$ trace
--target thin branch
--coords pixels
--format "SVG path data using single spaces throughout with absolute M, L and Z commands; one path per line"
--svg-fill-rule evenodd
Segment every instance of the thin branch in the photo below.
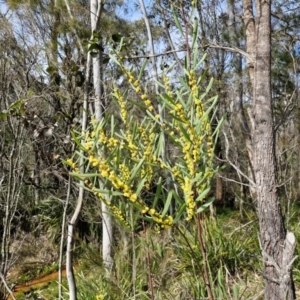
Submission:
M 74 26 L 72 26 L 72 29 L 76 37 L 76 39 L 78 43 L 81 53 L 84 54 L 84 49 L 80 39 Z M 68 1 L 69 0 L 64 0 L 65 4 L 67 8 L 68 13 L 71 19 L 74 20 L 74 18 L 71 11 Z
M 219 161 L 224 161 L 229 163 L 237 172 L 238 173 L 245 178 L 246 178 L 251 185 L 251 187 L 256 187 L 256 183 L 249 177 L 243 172 L 233 163 L 231 161 L 228 156 L 229 144 L 229 142 L 227 136 L 225 132 L 223 132 L 224 138 L 225 138 L 226 148 L 225 154 L 226 160 L 221 160 Z
M 251 220 L 253 221 L 250 221 L 243 225 L 238 227 L 239 228 L 234 229 L 230 235 L 230 238 L 235 232 L 239 231 L 250 224 L 254 222 L 255 222 L 255 220 Z
M 203 46 L 199 46 L 198 49 L 203 49 L 204 51 L 208 48 L 222 49 L 231 52 L 238 53 L 244 56 L 249 59 L 253 64 L 254 62 L 254 61 L 252 57 L 244 51 L 236 47 L 230 47 L 218 45 L 212 42 L 209 42 L 209 43 Z M 126 56 L 123 58 L 128 59 L 132 59 L 149 58 L 158 57 L 179 52 L 185 52 L 188 50 L 186 49 L 171 49 L 173 50 L 166 51 L 162 53 L 152 54 L 146 55 L 130 56 Z
M 244 56 L 249 59 L 250 62 L 254 63 L 254 59 L 246 52 L 236 47 L 231 47 L 223 46 L 216 44 L 212 42 L 210 42 L 205 46 L 202 48 L 209 48 L 222 49 L 231 52 L 238 53 Z
M 176 49 L 172 50 L 166 51 L 162 53 L 152 54 L 145 55 L 131 56 L 126 56 L 123 58 L 128 59 L 133 59 L 148 58 L 146 59 L 158 57 L 166 55 L 175 53 L 176 52 L 184 52 L 187 50 L 185 49 Z
M 177 52 L 175 52 L 175 47 L 170 34 L 166 18 L 165 13 L 165 9 L 159 4 L 158 3 L 159 7 L 158 10 L 159 10 L 162 15 L 162 16 L 164 23 L 165 31 L 168 41 L 169 44 L 173 52 L 173 55 L 175 59 L 178 66 L 180 67 L 181 71 L 183 71 L 183 66 L 177 54 Z
M 7 283 L 3 274 L 1 273 L 0 272 L 0 277 L 5 287 L 9 293 L 12 299 L 15 300 L 17 299 L 15 298 L 13 292 L 9 287 Z
M 237 184 L 249 187 L 252 187 L 252 185 L 245 183 L 243 183 L 243 182 L 228 178 L 225 177 L 220 175 L 219 173 L 218 176 L 226 181 L 233 182 Z

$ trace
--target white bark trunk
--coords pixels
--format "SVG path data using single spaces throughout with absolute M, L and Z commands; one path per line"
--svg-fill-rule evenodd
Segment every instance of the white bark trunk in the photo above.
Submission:
M 79 189 L 79 194 L 75 210 L 71 219 L 68 226 L 67 248 L 66 259 L 66 269 L 68 284 L 69 288 L 70 300 L 76 300 L 77 298 L 76 285 L 74 273 L 73 268 L 72 256 L 73 246 L 73 235 L 74 229 L 78 220 L 83 204 L 83 195 L 84 191 L 81 186 Z M 84 98 L 82 118 L 82 133 L 83 135 L 86 129 L 87 119 L 88 102 L 89 94 L 90 71 L 91 63 L 91 56 L 88 52 L 87 60 L 85 81 L 84 92 Z M 81 158 L 79 165 L 83 166 L 83 158 Z M 79 172 L 83 173 L 84 170 L 82 166 Z M 85 184 L 81 181 L 80 184 L 82 186 Z
M 111 256 L 112 244 L 112 220 L 111 215 L 108 214 L 108 207 L 102 202 L 101 209 L 102 207 L 102 256 L 107 276 L 109 274 L 112 266 L 113 261 Z M 102 119 L 104 111 L 104 106 L 102 102 L 103 98 L 103 84 L 102 79 L 103 75 L 102 62 L 102 54 L 100 51 L 97 55 L 93 57 L 92 61 L 93 65 L 93 73 L 94 95 L 95 101 L 94 105 L 95 109 L 95 119 L 100 121 Z M 97 31 L 102 9 L 103 1 L 91 0 L 91 26 L 92 32 Z M 104 195 L 107 199 L 105 200 L 109 201 L 108 196 Z

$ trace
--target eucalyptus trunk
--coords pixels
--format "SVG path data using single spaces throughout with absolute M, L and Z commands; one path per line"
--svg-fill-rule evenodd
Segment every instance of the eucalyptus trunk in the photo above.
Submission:
M 271 85 L 271 2 L 259 0 L 255 1 L 255 9 L 256 15 L 253 14 L 253 5 L 252 0 L 244 0 L 244 20 L 246 29 L 248 60 L 247 60 L 252 85 L 253 101 L 252 139 L 253 145 L 253 154 L 252 163 L 254 171 L 256 187 L 257 208 L 260 230 L 260 235 L 259 235 L 264 263 L 265 299 L 286 299 L 290 300 L 295 299 L 295 295 L 292 274 L 292 264 L 294 260 L 294 253 L 296 245 L 294 234 L 286 231 L 283 218 L 278 191 L 277 173 L 275 151 L 275 138 L 273 119 Z

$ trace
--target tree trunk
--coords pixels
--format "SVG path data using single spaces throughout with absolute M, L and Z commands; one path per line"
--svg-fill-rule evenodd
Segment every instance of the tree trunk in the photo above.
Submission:
M 112 253 L 112 238 L 113 234 L 112 223 L 112 218 L 110 214 L 108 208 L 103 201 L 101 205 L 102 213 L 102 257 L 106 272 L 107 277 L 110 273 L 113 261 L 111 251 Z M 103 118 L 104 110 L 105 108 L 102 102 L 103 98 L 103 77 L 102 58 L 102 54 L 100 50 L 92 59 L 93 69 L 93 79 L 94 91 L 95 105 L 94 103 L 95 111 L 95 119 L 99 121 Z M 91 26 L 92 32 L 97 31 L 101 16 L 101 13 L 103 9 L 104 1 L 98 0 L 92 0 L 91 3 Z M 108 203 L 110 199 L 108 195 L 104 195 Z
M 256 184 L 257 207 L 260 230 L 260 240 L 264 263 L 265 299 L 295 299 L 294 289 L 291 270 L 295 248 L 295 237 L 291 232 L 286 233 L 279 198 L 278 191 L 275 149 L 275 144 L 272 106 L 271 83 L 271 2 L 269 1 L 256 0 L 256 17 L 254 21 L 251 0 L 244 0 L 244 20 L 246 29 L 247 45 L 247 51 L 249 55 L 254 61 L 248 63 L 253 93 L 253 106 L 254 128 L 252 128 L 253 154 L 253 166 Z

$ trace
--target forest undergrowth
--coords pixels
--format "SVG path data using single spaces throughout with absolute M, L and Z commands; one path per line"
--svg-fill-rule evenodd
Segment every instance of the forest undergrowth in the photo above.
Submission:
M 76 241 L 76 250 L 80 255 L 75 267 L 78 287 L 78 300 L 146 299 L 208 299 L 206 286 L 203 271 L 203 260 L 197 237 L 197 229 L 194 223 L 187 224 L 180 223 L 170 232 L 166 230 L 158 233 L 150 227 L 137 233 L 133 233 L 120 231 L 117 245 L 114 249 L 115 264 L 109 277 L 105 277 L 105 271 L 99 255 L 99 244 Z M 262 258 L 257 236 L 258 228 L 256 217 L 254 213 L 248 213 L 242 217 L 238 211 L 223 208 L 218 210 L 216 222 L 206 215 L 203 229 L 213 294 L 215 299 L 263 299 L 263 288 Z M 26 293 L 19 293 L 15 299 L 58 299 L 58 285 L 56 280 L 41 288 L 34 289 Z M 294 275 L 297 295 L 300 284 L 300 266 L 298 260 L 295 261 Z M 295 232 L 299 232 L 299 225 L 296 216 L 290 220 L 290 225 Z M 64 299 L 68 299 L 67 282 L 63 280 Z M 32 272 L 30 276 L 35 276 L 36 272 Z M 151 284 L 149 277 L 151 273 Z

